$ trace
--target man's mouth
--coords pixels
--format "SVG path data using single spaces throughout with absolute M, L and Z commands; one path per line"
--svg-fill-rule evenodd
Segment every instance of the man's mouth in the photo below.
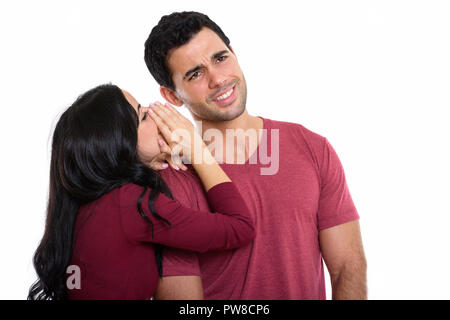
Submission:
M 237 85 L 233 85 L 230 89 L 225 92 L 221 94 L 212 100 L 220 104 L 227 104 L 233 100 L 234 96 L 235 86 Z

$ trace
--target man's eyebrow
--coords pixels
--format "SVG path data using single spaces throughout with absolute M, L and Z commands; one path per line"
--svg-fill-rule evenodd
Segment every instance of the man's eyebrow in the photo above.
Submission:
M 183 80 L 187 78 L 191 74 L 199 70 L 205 66 L 202 64 L 200 64 L 188 70 L 185 74 L 183 78 Z M 225 54 L 229 52 L 229 50 L 223 50 L 216 53 L 215 53 L 211 56 L 211 60 L 214 60 Z
M 188 70 L 185 74 L 183 78 L 183 80 L 187 78 L 191 74 L 199 70 L 203 67 L 205 66 L 203 64 L 199 64 L 201 65 L 198 65 Z
M 220 51 L 212 55 L 211 59 L 214 60 L 229 52 L 229 50 L 223 50 L 221 51 Z

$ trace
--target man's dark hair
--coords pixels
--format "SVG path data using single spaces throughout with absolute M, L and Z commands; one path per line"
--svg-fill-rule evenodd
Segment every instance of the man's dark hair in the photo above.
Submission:
M 175 49 L 189 42 L 203 27 L 207 27 L 216 33 L 223 41 L 230 50 L 230 41 L 218 25 L 214 22 L 206 15 L 196 12 L 175 12 L 171 14 L 163 16 L 158 23 L 152 30 L 148 38 L 145 43 L 145 62 L 151 74 L 160 85 L 175 90 L 174 84 L 172 80 L 172 74 L 168 66 L 168 54 L 170 50 Z

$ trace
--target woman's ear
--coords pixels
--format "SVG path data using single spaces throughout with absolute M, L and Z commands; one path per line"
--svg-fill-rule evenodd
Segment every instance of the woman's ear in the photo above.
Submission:
M 160 93 L 164 99 L 174 106 L 178 106 L 179 107 L 183 105 L 184 104 L 182 100 L 179 99 L 174 91 L 166 87 L 162 86 L 160 86 Z

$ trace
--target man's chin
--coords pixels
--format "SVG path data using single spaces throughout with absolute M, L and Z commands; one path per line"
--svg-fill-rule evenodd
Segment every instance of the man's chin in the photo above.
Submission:
M 239 101 L 235 101 L 226 106 L 223 106 L 219 105 L 214 102 L 213 102 L 209 104 L 209 108 L 208 117 L 215 121 L 227 121 L 232 120 L 240 115 L 243 111 L 242 105 Z
M 224 118 L 226 118 L 227 119 L 222 121 L 230 121 L 235 119 L 239 117 L 244 113 L 245 109 L 245 107 L 240 107 L 239 109 L 233 110 L 230 112 L 226 113 Z
M 243 114 L 245 110 L 245 102 L 242 101 L 240 96 L 238 98 L 228 105 L 226 106 L 221 106 L 212 101 L 207 104 L 190 104 L 190 111 L 200 120 L 219 122 L 225 121 L 229 121 L 233 120 L 237 118 Z

